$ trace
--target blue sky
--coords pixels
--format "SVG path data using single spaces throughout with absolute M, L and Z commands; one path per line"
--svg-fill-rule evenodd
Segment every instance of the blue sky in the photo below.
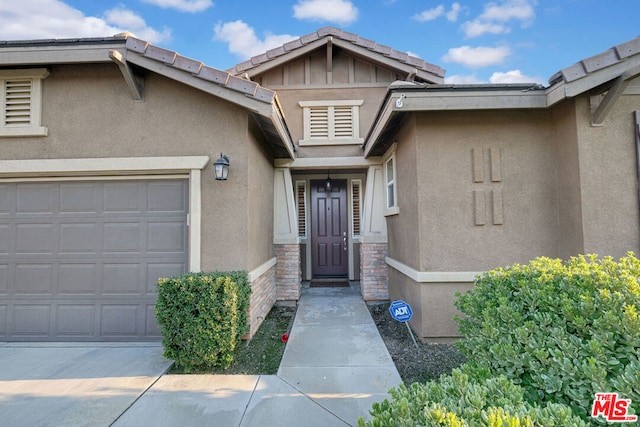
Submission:
M 549 78 L 559 70 L 640 35 L 640 0 L 485 0 L 433 1 L 398 0 L 128 0 L 112 1 L 79 0 L 0 0 L 0 40 L 18 40 L 110 36 L 126 30 L 145 40 L 221 69 L 226 69 L 250 57 L 328 25 L 334 26 L 418 57 L 446 69 L 449 83 L 501 83 L 534 82 L 546 85 Z

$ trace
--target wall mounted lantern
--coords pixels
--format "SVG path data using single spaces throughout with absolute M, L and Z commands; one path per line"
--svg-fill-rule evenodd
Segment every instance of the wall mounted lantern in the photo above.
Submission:
M 228 156 L 224 155 L 221 152 L 220 158 L 215 161 L 214 165 L 215 179 L 218 180 L 227 180 L 228 176 L 229 168 L 229 160 Z
M 326 180 L 325 183 L 325 189 L 328 193 L 329 192 L 332 190 L 332 185 L 333 187 L 332 181 L 329 175 L 329 171 L 328 170 L 327 175 L 328 175 Z

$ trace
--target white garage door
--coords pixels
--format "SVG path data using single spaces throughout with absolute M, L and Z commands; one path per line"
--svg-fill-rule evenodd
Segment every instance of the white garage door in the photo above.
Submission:
M 161 337 L 155 319 L 156 283 L 158 278 L 184 274 L 188 268 L 187 232 L 188 182 L 184 179 L 34 182 L 0 183 L 0 341 L 124 341 L 157 340 Z

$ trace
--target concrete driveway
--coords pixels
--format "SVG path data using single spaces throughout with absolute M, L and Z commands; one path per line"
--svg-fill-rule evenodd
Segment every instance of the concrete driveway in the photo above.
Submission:
M 10 426 L 109 426 L 134 403 L 171 365 L 162 355 L 162 346 L 158 343 L 123 343 L 113 344 L 91 343 L 86 344 L 54 343 L 39 344 L 0 343 L 0 424 Z

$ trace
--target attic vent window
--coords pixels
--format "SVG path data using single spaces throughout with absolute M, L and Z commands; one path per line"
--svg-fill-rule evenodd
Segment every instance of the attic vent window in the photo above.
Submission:
M 359 136 L 359 107 L 363 104 L 363 100 L 343 100 L 341 101 L 302 101 L 298 103 L 303 109 L 304 139 L 299 141 L 301 146 L 308 145 L 337 145 L 362 144 L 364 139 Z
M 42 90 L 42 80 L 47 77 L 48 73 L 47 69 L 27 69 L 23 70 L 0 70 L 0 137 L 47 136 L 47 129 L 41 126 Z

